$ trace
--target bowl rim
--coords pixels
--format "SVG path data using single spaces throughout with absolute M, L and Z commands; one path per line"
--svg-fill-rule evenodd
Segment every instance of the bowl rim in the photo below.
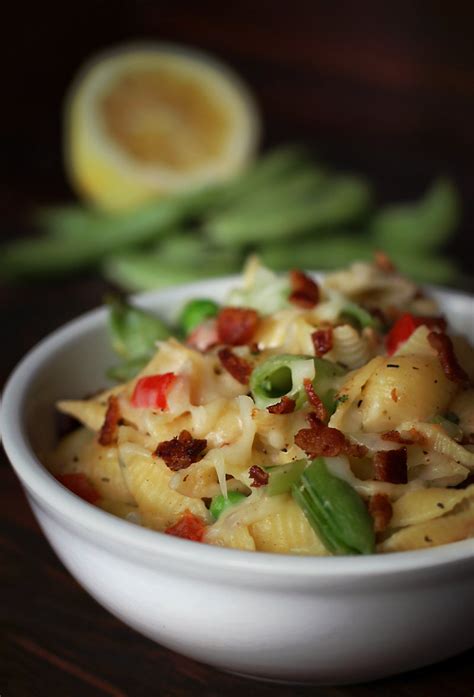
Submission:
M 24 356 L 10 376 L 5 386 L 0 413 L 0 431 L 5 451 L 23 486 L 53 510 L 76 526 L 133 550 L 143 552 L 155 560 L 163 559 L 163 555 L 178 562 L 218 569 L 229 568 L 265 575 L 284 576 L 288 578 L 314 578 L 343 576 L 360 577 L 369 575 L 392 574 L 436 567 L 474 557 L 474 538 L 427 549 L 384 554 L 318 557 L 237 550 L 209 545 L 201 545 L 132 524 L 83 501 L 59 483 L 40 461 L 28 441 L 23 415 L 28 386 L 33 376 L 39 374 L 52 353 L 58 353 L 72 343 L 86 331 L 99 327 L 106 321 L 106 309 L 102 306 L 85 313 L 63 325 L 44 338 Z M 176 296 L 191 296 L 205 289 L 208 295 L 225 290 L 240 276 L 236 275 L 201 281 L 135 295 L 133 301 L 145 307 L 165 306 L 176 302 Z M 440 297 L 457 296 L 463 302 L 472 302 L 474 297 L 466 293 L 428 285 L 427 290 L 433 291 Z M 210 286 L 218 290 L 209 292 Z

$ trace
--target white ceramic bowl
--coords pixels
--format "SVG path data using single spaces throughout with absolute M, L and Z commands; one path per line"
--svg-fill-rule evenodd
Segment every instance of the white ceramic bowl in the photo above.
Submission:
M 104 385 L 104 369 L 113 362 L 105 329 L 106 313 L 102 308 L 73 321 L 40 343 L 18 366 L 4 392 L 1 426 L 5 449 L 25 489 L 31 505 L 49 541 L 70 572 L 104 607 L 142 634 L 171 649 L 222 669 L 273 680 L 324 683 L 344 683 L 370 680 L 429 664 L 471 647 L 474 643 L 474 539 L 428 550 L 379 556 L 318 558 L 243 552 L 202 545 L 144 529 L 108 514 L 82 501 L 66 490 L 42 467 L 38 455 L 54 441 L 54 400 L 81 396 Z M 171 316 L 187 298 L 206 295 L 222 298 L 232 280 L 217 280 L 141 296 L 140 304 Z M 440 290 L 438 296 L 455 327 L 474 330 L 472 297 Z

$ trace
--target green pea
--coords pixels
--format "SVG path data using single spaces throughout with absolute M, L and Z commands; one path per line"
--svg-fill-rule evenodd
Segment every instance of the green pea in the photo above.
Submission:
M 227 497 L 220 495 L 213 497 L 210 507 L 210 512 L 216 521 L 222 513 L 228 508 L 240 502 L 246 498 L 245 494 L 237 491 L 229 491 Z
M 369 554 L 375 552 L 375 535 L 372 519 L 362 499 L 349 484 L 331 473 L 328 469 L 324 458 L 318 457 L 304 471 L 300 479 L 292 488 L 292 494 L 296 502 L 300 506 L 311 525 L 326 548 L 333 554 Z
M 190 334 L 195 328 L 205 320 L 217 316 L 219 309 L 219 305 L 213 300 L 203 298 L 201 299 L 193 299 L 186 304 L 182 310 L 179 319 L 179 324 L 186 336 Z

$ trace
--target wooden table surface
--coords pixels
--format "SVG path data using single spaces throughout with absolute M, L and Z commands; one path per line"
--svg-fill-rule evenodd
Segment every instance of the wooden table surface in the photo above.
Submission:
M 5 42 L 7 64 L 16 66 L 3 76 L 3 91 L 10 96 L 9 109 L 2 110 L 0 136 L 4 171 L 0 213 L 1 237 L 13 237 L 23 232 L 25 215 L 37 203 L 71 198 L 61 168 L 59 115 L 62 95 L 75 69 L 91 51 L 129 38 L 148 37 L 193 43 L 216 53 L 242 73 L 257 94 L 265 119 L 267 144 L 293 140 L 309 141 L 332 162 L 364 171 L 376 179 L 381 198 L 420 194 L 435 172 L 448 171 L 458 180 L 466 205 L 464 224 L 452 248 L 466 273 L 472 273 L 472 256 L 467 252 L 472 242 L 474 175 L 474 52 L 471 33 L 474 17 L 473 5 L 455 8 L 456 3 L 417 11 L 417 3 L 342 3 L 302 2 L 278 4 L 240 3 L 237 7 L 209 2 L 150 3 L 144 0 L 132 3 L 104 3 L 80 2 L 50 11 L 47 2 L 25 8 L 25 3 L 10 4 L 12 32 Z M 83 591 L 62 566 L 40 532 L 4 454 L 0 450 L 0 697 L 184 696 L 198 694 L 219 697 L 226 695 L 309 695 L 329 697 L 469 697 L 474 691 L 473 651 L 440 664 L 372 684 L 329 688 L 284 687 L 236 678 L 183 658 L 141 637 L 105 611 Z M 0 388 L 20 357 L 42 337 L 76 315 L 100 303 L 106 285 L 90 276 L 32 286 L 0 287 L 2 330 L 0 346 Z

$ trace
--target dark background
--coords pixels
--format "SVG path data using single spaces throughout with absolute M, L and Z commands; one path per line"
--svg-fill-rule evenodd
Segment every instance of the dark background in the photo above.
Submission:
M 64 93 L 79 65 L 96 50 L 134 39 L 162 39 L 194 45 L 210 51 L 239 71 L 255 92 L 263 113 L 265 131 L 264 146 L 291 141 L 307 142 L 331 163 L 367 172 L 377 183 L 381 201 L 419 195 L 437 173 L 447 172 L 454 177 L 463 195 L 465 211 L 462 227 L 451 249 L 467 274 L 472 274 L 472 227 L 474 220 L 474 3 L 448 2 L 236 2 L 120 2 L 26 3 L 19 0 L 2 9 L 0 143 L 1 154 L 0 235 L 4 240 L 28 232 L 28 213 L 38 204 L 70 200 L 73 196 L 64 178 L 61 157 L 61 106 Z M 66 573 L 42 537 L 3 456 L 0 466 L 0 690 L 1 697 L 75 695 L 229 695 L 245 693 L 253 695 L 402 696 L 471 695 L 474 687 L 471 652 L 441 665 L 368 686 L 328 689 L 283 688 L 255 684 L 221 674 L 177 656 L 140 637 L 99 608 Z M 100 303 L 105 285 L 91 275 L 37 286 L 0 287 L 2 328 L 0 386 L 21 355 L 44 335 L 75 315 Z

